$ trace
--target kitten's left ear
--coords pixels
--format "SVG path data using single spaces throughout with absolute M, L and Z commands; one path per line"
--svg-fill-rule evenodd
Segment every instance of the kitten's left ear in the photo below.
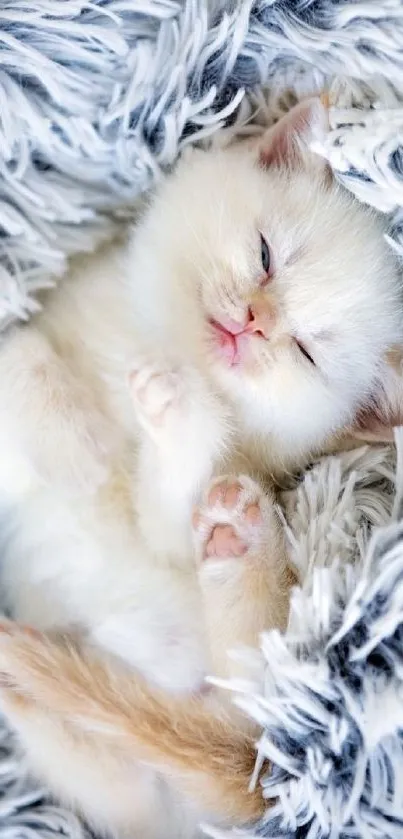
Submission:
M 326 161 L 318 155 L 311 151 L 311 143 L 324 137 L 328 129 L 328 113 L 325 104 L 318 96 L 302 102 L 295 106 L 270 129 L 265 133 L 259 145 L 259 157 L 261 164 L 265 167 L 274 166 L 283 166 L 304 168 L 309 167 L 325 171 L 327 167 Z
M 358 414 L 356 422 L 350 430 L 353 437 L 364 442 L 388 443 L 394 441 L 394 428 L 403 425 L 403 346 L 397 345 L 389 350 L 386 355 L 382 379 L 369 404 Z

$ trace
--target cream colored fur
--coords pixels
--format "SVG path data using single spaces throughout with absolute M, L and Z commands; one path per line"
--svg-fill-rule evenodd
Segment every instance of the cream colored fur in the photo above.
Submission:
M 256 145 L 191 154 L 162 185 L 137 229 L 123 242 L 76 260 L 64 285 L 49 295 L 43 312 L 5 338 L 0 357 L 0 498 L 5 521 L 1 585 L 14 616 L 43 630 L 69 630 L 133 669 L 133 687 L 146 678 L 152 707 L 154 689 L 177 695 L 200 690 L 207 672 L 236 673 L 225 653 L 234 643 L 256 643 L 260 630 L 286 623 L 289 584 L 283 540 L 270 491 L 250 475 L 276 476 L 301 468 L 378 396 L 388 370 L 387 351 L 402 341 L 402 300 L 396 265 L 383 238 L 382 223 L 332 182 L 323 166 L 307 150 L 308 141 L 324 124 L 324 109 L 317 100 L 297 109 Z M 146 772 L 141 748 L 129 760 L 90 738 L 79 744 L 70 723 L 49 717 L 44 706 L 15 700 L 6 706 L 31 755 L 41 754 L 38 770 L 56 790 L 82 810 L 98 830 L 157 838 L 194 834 L 205 803 L 198 784 L 161 781 L 162 746 Z M 240 362 L 231 366 L 221 352 L 214 323 L 246 325 Z M 188 730 L 200 745 L 200 760 L 213 745 L 196 714 Z M 236 497 L 232 505 L 214 498 L 217 474 L 230 473 L 227 486 Z M 235 719 L 227 737 L 250 753 L 249 734 Z M 271 270 L 263 271 L 261 236 L 270 246 Z M 252 815 L 246 792 L 235 818 L 241 821 Z M 158 712 L 143 727 L 154 743 Z M 190 523 L 194 503 L 202 503 L 193 532 Z M 131 732 L 143 720 L 134 702 Z M 174 704 L 181 699 L 166 695 L 167 706 L 175 720 Z M 220 820 L 223 814 L 217 802 L 207 814 Z M 56 683 L 52 709 L 64 695 Z M 102 675 L 93 677 L 104 702 Z M 106 793 L 114 785 L 114 802 Z

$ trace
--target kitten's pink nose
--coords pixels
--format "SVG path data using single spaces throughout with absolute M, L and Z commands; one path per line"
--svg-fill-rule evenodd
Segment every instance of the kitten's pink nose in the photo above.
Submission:
M 276 306 L 267 297 L 257 296 L 251 303 L 249 307 L 249 322 L 246 328 L 246 332 L 256 333 L 267 339 L 270 337 L 275 326 L 277 318 Z

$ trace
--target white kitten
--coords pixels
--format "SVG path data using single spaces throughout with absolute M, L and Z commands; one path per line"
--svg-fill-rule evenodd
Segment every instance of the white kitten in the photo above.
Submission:
M 210 152 L 194 152 L 161 187 L 129 243 L 106 248 L 94 256 L 76 259 L 69 278 L 48 297 L 45 311 L 7 337 L 0 358 L 0 492 L 5 521 L 1 587 L 15 616 L 42 629 L 75 628 L 164 688 L 176 691 L 198 688 L 207 670 L 225 671 L 225 649 L 234 641 L 254 641 L 262 627 L 284 623 L 288 601 L 284 548 L 272 507 L 256 484 L 251 489 L 239 478 L 236 501 L 229 511 L 210 504 L 195 529 L 204 556 L 217 560 L 196 569 L 190 524 L 191 509 L 202 489 L 217 472 L 259 471 L 276 475 L 301 467 L 379 396 L 388 368 L 387 354 L 403 337 L 401 289 L 394 260 L 384 241 L 382 223 L 335 184 L 321 161 L 308 152 L 309 140 L 324 127 L 325 110 L 317 99 L 295 109 L 257 144 Z M 52 729 L 52 756 L 42 753 L 43 770 L 101 828 L 115 824 L 118 815 L 110 816 L 96 769 L 86 777 L 82 766 L 56 782 L 54 769 L 65 749 L 66 731 L 60 741 Z M 36 745 L 37 731 L 18 706 L 11 714 L 29 747 Z M 248 507 L 256 508 L 273 540 L 267 549 L 248 522 Z M 250 568 L 239 562 L 240 545 L 258 560 L 249 586 Z M 128 793 L 130 830 L 143 824 Z M 166 828 L 164 815 L 150 831 L 155 838 Z

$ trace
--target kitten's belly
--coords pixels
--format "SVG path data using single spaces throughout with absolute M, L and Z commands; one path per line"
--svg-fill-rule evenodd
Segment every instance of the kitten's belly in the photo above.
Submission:
M 41 629 L 48 629 L 84 623 L 86 615 L 90 613 L 97 595 L 96 589 L 91 595 L 90 584 L 101 571 L 100 560 L 95 541 L 90 534 L 81 529 L 72 509 L 66 502 L 60 503 L 52 492 L 38 492 L 11 506 L 2 501 L 2 516 L 4 523 L 1 534 L 1 582 L 3 597 L 15 617 L 32 624 Z
M 81 501 L 77 508 L 55 497 L 54 493 L 42 491 L 32 495 L 21 504 L 8 507 L 3 503 L 2 513 L 0 582 L 4 606 L 17 619 L 43 630 L 75 628 L 89 633 L 95 643 L 140 671 L 144 676 L 165 689 L 176 691 L 197 691 L 209 668 L 198 584 L 194 568 L 183 570 L 159 562 L 147 552 L 135 532 L 111 507 L 109 523 L 105 508 Z

